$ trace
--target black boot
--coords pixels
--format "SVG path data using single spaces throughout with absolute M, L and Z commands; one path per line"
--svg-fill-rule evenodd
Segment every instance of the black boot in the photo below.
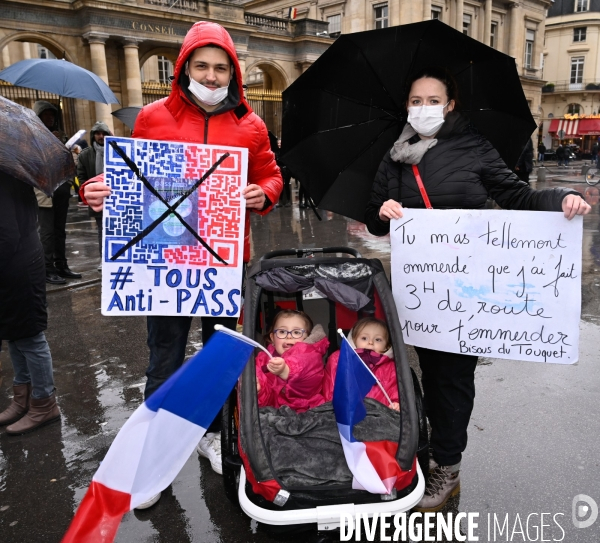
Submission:
M 66 280 L 61 277 L 55 272 L 46 272 L 46 282 L 50 284 L 57 284 L 59 285 L 66 284 Z
M 69 267 L 65 264 L 65 265 L 60 267 L 56 264 L 56 274 L 61 277 L 63 278 L 70 279 L 77 279 L 82 278 L 82 274 L 73 271 L 69 269 Z

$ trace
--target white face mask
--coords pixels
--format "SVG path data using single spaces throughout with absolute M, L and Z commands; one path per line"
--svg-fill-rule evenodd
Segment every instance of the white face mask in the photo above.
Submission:
M 408 107 L 408 121 L 418 134 L 425 136 L 431 136 L 437 133 L 443 124 L 444 122 L 444 116 L 443 109 L 448 105 L 449 101 L 446 105 L 418 106 Z
M 194 80 L 194 79 L 190 77 L 190 82 L 189 89 L 191 93 L 203 103 L 210 106 L 214 106 L 225 100 L 228 94 L 228 86 L 222 87 L 212 90 Z

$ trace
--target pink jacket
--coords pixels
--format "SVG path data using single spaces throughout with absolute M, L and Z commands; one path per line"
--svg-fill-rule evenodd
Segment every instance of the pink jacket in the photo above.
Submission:
M 325 403 L 321 390 L 324 373 L 323 357 L 327 351 L 330 342 L 325 336 L 314 343 L 298 342 L 281 356 L 289 366 L 289 376 L 287 381 L 265 370 L 269 360 L 268 356 L 262 350 L 256 357 L 256 375 L 261 388 L 258 394 L 258 402 L 260 407 L 268 406 L 278 408 L 285 405 L 300 413 Z M 274 353 L 274 346 L 268 345 L 269 352 Z
M 376 377 L 377 377 L 393 402 L 400 402 L 397 382 L 395 362 L 393 358 L 393 353 L 390 348 L 375 364 L 367 364 Z M 328 360 L 325 368 L 322 391 L 325 401 L 331 401 L 333 398 L 333 393 L 340 351 L 338 350 L 331 355 Z M 371 389 L 366 397 L 374 399 L 388 406 L 388 402 L 378 385 L 376 384 Z

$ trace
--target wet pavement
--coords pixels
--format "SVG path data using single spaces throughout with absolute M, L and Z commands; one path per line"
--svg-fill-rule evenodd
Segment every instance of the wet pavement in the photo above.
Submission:
M 462 492 L 446 509 L 452 511 L 479 512 L 479 541 L 526 541 L 547 540 L 588 543 L 600 541 L 600 519 L 590 528 L 576 530 L 571 519 L 572 501 L 576 494 L 586 494 L 600 504 L 600 357 L 600 221 L 597 188 L 587 187 L 575 169 L 550 175 L 549 180 L 533 186 L 566 186 L 582 191 L 594 209 L 584 220 L 581 341 L 579 363 L 568 367 L 483 358 L 476 372 L 477 396 L 461 472 Z M 0 543 L 59 542 L 98 465 L 120 427 L 141 402 L 147 358 L 145 318 L 100 316 L 99 261 L 95 223 L 72 201 L 67 237 L 70 268 L 83 273 L 83 278 L 64 287 L 49 287 L 49 324 L 47 335 L 53 358 L 58 400 L 63 414 L 62 422 L 21 437 L 10 437 L 0 430 Z M 273 538 L 226 500 L 221 488 L 221 479 L 206 460 L 193 455 L 157 505 L 148 511 L 126 514 L 115 539 L 120 542 L 207 542 L 240 543 L 290 540 L 285 537 Z M 322 210 L 322 221 L 296 205 L 277 209 L 266 217 L 253 216 L 253 258 L 278 248 L 350 245 L 367 257 L 380 258 L 389 271 L 389 240 L 370 236 L 363 225 Z M 8 403 L 13 372 L 6 352 L 1 352 L 0 410 Z M 190 355 L 200 347 L 200 319 L 194 319 L 187 349 Z M 494 528 L 494 514 L 499 527 L 506 521 L 510 537 Z M 307 541 L 306 536 L 300 535 L 295 540 Z M 547 524 L 541 537 L 540 524 Z

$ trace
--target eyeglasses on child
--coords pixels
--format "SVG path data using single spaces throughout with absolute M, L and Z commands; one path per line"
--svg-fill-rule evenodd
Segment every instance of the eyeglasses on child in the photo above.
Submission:
M 274 329 L 273 334 L 279 339 L 285 339 L 291 336 L 291 337 L 295 339 L 299 339 L 303 337 L 306 332 L 306 329 L 294 329 L 290 331 L 283 329 Z

